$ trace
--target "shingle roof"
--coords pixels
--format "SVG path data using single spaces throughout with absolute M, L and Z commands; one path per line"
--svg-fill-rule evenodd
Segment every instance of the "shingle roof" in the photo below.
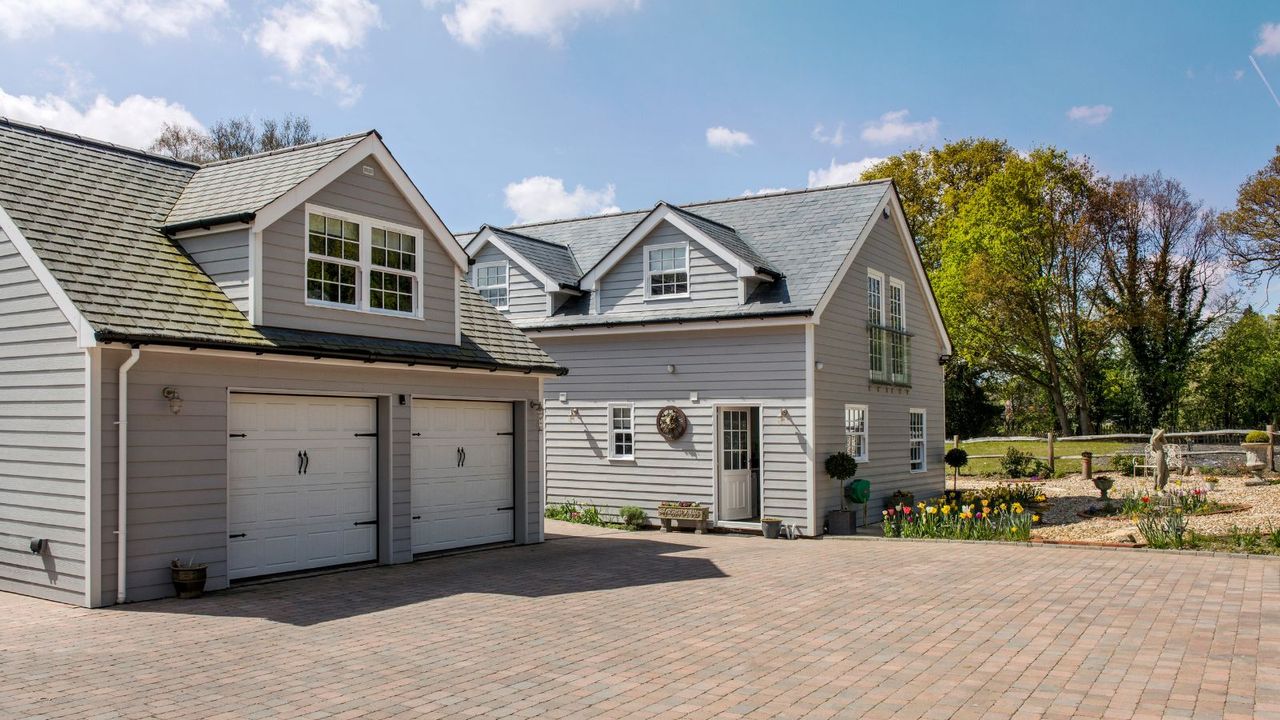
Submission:
M 167 215 L 164 225 L 169 226 L 258 211 L 316 172 L 374 132 L 368 131 L 296 147 L 206 164 L 196 171 Z
M 759 255 L 754 248 L 741 237 L 734 228 L 724 225 L 679 207 L 669 205 L 672 210 L 755 269 L 768 273 L 778 278 L 783 274 L 772 266 L 769 261 Z
M 288 351 L 307 347 L 324 356 L 380 353 L 384 356 L 409 353 L 422 363 L 552 371 L 559 369 L 552 360 L 468 286 L 461 294 L 460 312 L 463 338 L 461 346 L 379 340 L 340 335 L 255 327 L 196 263 L 159 229 L 198 166 L 0 118 L 0 205 L 101 340 L 211 346 Z
M 732 243 L 735 236 L 743 245 L 734 252 L 753 253 L 783 279 L 759 284 L 746 303 L 719 308 L 657 309 L 596 316 L 587 314 L 588 301 L 581 297 L 565 303 L 552 317 L 520 324 L 527 329 L 595 324 L 601 325 L 664 320 L 744 317 L 802 312 L 814 310 L 865 226 L 874 220 L 873 213 L 892 185 L 884 180 L 809 190 L 784 192 L 681 205 L 676 209 L 701 220 L 700 230 L 719 233 L 716 241 Z M 632 212 L 514 226 L 506 230 L 569 247 L 580 267 L 592 268 L 651 211 Z
M 568 247 L 564 245 L 543 240 L 496 228 L 489 228 L 500 238 L 552 279 L 563 285 L 576 287 L 582 272 Z

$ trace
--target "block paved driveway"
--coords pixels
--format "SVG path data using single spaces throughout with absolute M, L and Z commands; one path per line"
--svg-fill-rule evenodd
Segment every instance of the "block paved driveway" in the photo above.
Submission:
M 551 530 L 571 534 L 535 547 L 510 548 L 239 589 L 192 601 L 169 600 L 91 611 L 0 593 L 0 718 L 108 718 L 739 717 L 779 718 L 1150 717 L 1280 717 L 1280 561 L 1071 548 L 844 540 L 768 541 L 755 537 L 608 532 L 556 524 Z

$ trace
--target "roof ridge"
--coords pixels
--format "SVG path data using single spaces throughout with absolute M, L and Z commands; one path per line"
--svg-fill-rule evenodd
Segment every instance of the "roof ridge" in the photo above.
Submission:
M 100 149 L 113 151 L 147 160 L 157 161 L 190 169 L 199 169 L 200 165 L 168 156 L 77 134 L 57 129 L 26 122 L 0 115 L 0 125 L 7 125 L 11 127 L 56 138 L 75 142 Z
M 328 144 L 336 143 L 375 135 L 382 137 L 374 128 L 337 137 L 323 139 L 303 144 L 284 147 L 237 157 L 212 161 L 197 167 L 204 168 L 223 166 L 249 160 L 313 148 Z
M 714 225 L 729 231 L 737 235 L 738 231 L 733 227 L 685 209 L 677 205 L 667 203 L 663 203 L 668 205 L 677 211 Z
M 498 226 L 488 226 L 491 230 L 504 233 L 532 241 L 552 246 L 572 252 L 571 248 L 565 244 L 516 232 L 510 231 Z
M 679 205 L 672 203 L 666 203 L 695 215 L 688 208 L 767 198 L 847 189 L 855 187 L 890 183 L 892 179 L 884 178 L 821 187 L 779 191 L 692 202 Z M 506 228 L 526 228 L 639 214 L 648 214 L 654 209 L 650 208 L 565 218 L 551 219 L 528 223 L 506 226 Z M 479 232 L 478 228 L 470 233 Z M 460 236 L 468 233 L 461 231 Z M 705 218 L 710 222 L 716 221 Z

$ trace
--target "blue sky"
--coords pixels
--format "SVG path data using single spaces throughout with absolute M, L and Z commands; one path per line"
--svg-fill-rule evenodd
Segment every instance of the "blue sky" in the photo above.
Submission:
M 452 229 L 497 223 L 731 196 L 766 188 L 796 188 L 851 179 L 867 159 L 967 135 L 1002 137 L 1022 148 L 1049 143 L 1091 158 L 1101 172 L 1117 175 L 1163 170 L 1213 207 L 1229 206 L 1239 182 L 1266 162 L 1280 141 L 1280 109 L 1248 58 L 1280 87 L 1280 19 L 1276 3 L 766 2 L 631 0 L 436 0 L 374 3 L 370 0 L 187 0 L 65 0 L 40 3 L 0 0 L 0 113 L 138 146 L 165 120 L 206 124 L 230 115 L 306 114 L 326 136 L 375 127 Z

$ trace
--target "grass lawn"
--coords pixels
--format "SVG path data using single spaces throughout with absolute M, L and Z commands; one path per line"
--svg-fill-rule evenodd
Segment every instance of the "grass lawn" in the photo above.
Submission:
M 960 446 L 971 456 L 969 463 L 961 472 L 961 476 L 974 476 L 1002 474 L 998 458 L 973 459 L 974 455 L 1003 455 L 1011 445 L 1044 461 L 1047 451 L 1047 442 L 1011 441 L 997 441 L 980 443 L 964 443 Z M 1077 455 L 1086 450 L 1096 455 L 1117 452 L 1143 444 L 1139 441 L 1091 441 L 1087 442 L 1055 442 L 1055 456 Z M 1077 473 L 1081 471 L 1081 461 L 1077 459 L 1065 460 L 1059 459 L 1055 467 L 1058 473 Z M 1111 472 L 1110 458 L 1094 458 L 1094 468 L 1096 472 Z

